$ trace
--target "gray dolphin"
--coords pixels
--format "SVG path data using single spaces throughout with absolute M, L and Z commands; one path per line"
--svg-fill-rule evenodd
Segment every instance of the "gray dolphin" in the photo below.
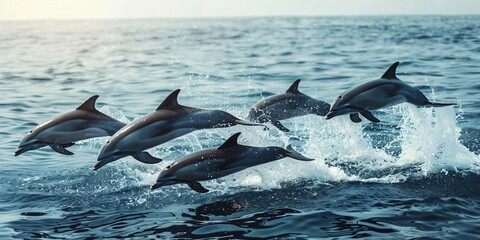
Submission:
M 94 95 L 87 100 L 75 110 L 65 113 L 37 126 L 26 135 L 20 143 L 18 148 L 14 154 L 15 157 L 25 152 L 47 146 L 49 146 L 54 150 L 59 153 L 67 155 L 73 155 L 73 153 L 64 149 L 73 145 L 78 141 L 92 138 L 112 135 L 126 124 L 108 116 L 98 111 L 95 107 L 95 103 L 99 95 Z
M 289 144 L 286 149 L 274 146 L 268 147 L 256 147 L 240 145 L 236 142 L 241 132 L 238 132 L 225 141 L 219 148 L 207 149 L 183 157 L 165 168 L 158 176 L 156 183 L 151 186 L 151 190 L 164 186 L 178 184 L 187 184 L 189 187 L 197 192 L 204 193 L 209 191 L 198 182 L 208 180 L 219 178 L 245 169 L 254 166 L 274 161 L 285 157 L 289 157 L 303 161 L 311 161 L 315 159 L 308 158 L 293 150 Z
M 396 77 L 396 69 L 400 62 L 394 62 L 380 79 L 364 83 L 345 92 L 336 99 L 326 117 L 327 120 L 340 115 L 350 114 L 350 120 L 357 123 L 362 121 L 359 116 L 359 113 L 367 119 L 373 122 L 381 122 L 370 111 L 388 107 L 405 102 L 407 102 L 419 106 L 425 106 L 440 107 L 454 105 L 456 105 L 451 103 L 434 103 L 429 101 L 421 91 L 407 84 Z
M 176 138 L 197 130 L 203 129 L 227 127 L 239 124 L 253 126 L 262 126 L 264 125 L 254 123 L 239 119 L 224 111 L 216 110 L 206 110 L 179 105 L 177 99 L 180 89 L 177 89 L 168 96 L 157 109 L 156 111 L 134 121 L 118 131 L 112 137 L 102 149 L 98 157 L 98 161 L 93 168 L 95 171 L 106 164 L 127 156 L 131 156 L 144 163 L 151 164 L 157 163 L 163 160 L 154 157 L 144 150 L 151 148 L 169 141 Z
M 298 86 L 301 80 L 297 79 L 285 93 L 269 97 L 255 104 L 248 114 L 247 119 L 254 122 L 265 123 L 269 122 L 282 131 L 286 132 L 290 131 L 278 121 L 290 118 L 312 114 L 323 116 L 329 111 L 330 104 L 313 98 L 300 92 Z

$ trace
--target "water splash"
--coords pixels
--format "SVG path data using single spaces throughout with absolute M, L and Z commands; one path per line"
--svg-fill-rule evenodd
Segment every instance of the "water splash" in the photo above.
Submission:
M 380 134 L 391 134 L 396 135 L 383 145 L 376 143 L 373 136 L 379 133 L 370 126 L 379 126 L 370 123 L 356 124 L 351 122 L 346 115 L 328 121 L 321 117 L 312 115 L 283 121 L 292 131 L 286 134 L 269 125 L 268 131 L 261 127 L 236 126 L 229 128 L 197 131 L 159 146 L 148 151 L 166 160 L 160 164 L 145 166 L 130 158 L 126 158 L 111 165 L 117 173 L 105 178 L 105 184 L 117 184 L 116 188 L 95 188 L 95 194 L 104 191 L 117 191 L 134 185 L 144 187 L 154 183 L 159 172 L 166 166 L 180 157 L 202 149 L 216 147 L 236 132 L 242 132 L 239 142 L 246 145 L 257 146 L 285 146 L 291 143 L 298 151 L 316 160 L 311 162 L 301 162 L 287 158 L 251 168 L 223 178 L 206 182 L 207 187 L 215 190 L 219 194 L 231 192 L 233 188 L 251 188 L 261 190 L 280 188 L 286 183 L 308 180 L 320 184 L 343 181 L 354 181 L 396 183 L 441 172 L 479 172 L 479 157 L 467 149 L 459 140 L 461 129 L 456 126 L 456 116 L 453 107 L 435 108 L 418 108 L 409 104 L 403 104 L 385 111 L 393 116 L 398 125 L 383 125 L 389 130 Z M 120 109 L 103 106 L 101 111 L 127 123 L 131 122 Z M 85 140 L 82 144 L 91 149 L 98 150 L 108 138 Z M 148 196 L 140 196 L 130 201 L 139 204 L 143 203 Z M 228 109 L 232 114 L 240 116 L 245 109 Z M 187 188 L 184 186 L 174 186 L 175 191 Z M 391 148 L 399 148 L 398 152 L 388 150 Z
M 452 171 L 456 172 L 464 170 L 474 170 L 475 164 L 479 163 L 479 157 L 470 151 L 463 145 L 459 142 L 460 132 L 460 128 L 456 126 L 456 117 L 453 107 L 433 108 L 417 108 L 411 105 L 405 105 L 404 109 L 405 113 L 400 124 L 401 130 L 402 152 L 399 157 L 399 164 L 420 163 L 423 175 L 431 173 L 437 173 L 441 171 Z

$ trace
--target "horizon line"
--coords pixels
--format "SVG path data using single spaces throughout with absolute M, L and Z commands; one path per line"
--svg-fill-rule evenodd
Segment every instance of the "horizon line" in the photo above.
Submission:
M 185 16 L 169 17 L 156 16 L 152 17 L 122 17 L 86 18 L 49 18 L 27 19 L 23 18 L 13 19 L 0 19 L 0 22 L 17 21 L 74 21 L 89 20 L 93 21 L 100 20 L 166 20 L 184 20 L 207 19 L 230 19 L 253 18 L 267 18 L 271 17 L 276 18 L 310 18 L 333 17 L 390 17 L 413 16 L 458 16 L 480 16 L 480 14 L 473 14 L 451 13 L 436 13 L 416 14 L 400 13 L 398 14 L 343 14 L 309 15 L 257 15 L 219 16 L 193 16 L 189 17 Z

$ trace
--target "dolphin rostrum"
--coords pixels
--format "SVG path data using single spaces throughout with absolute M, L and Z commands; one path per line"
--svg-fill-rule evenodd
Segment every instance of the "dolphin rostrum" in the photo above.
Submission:
M 269 122 L 282 131 L 286 132 L 290 131 L 278 121 L 290 118 L 312 114 L 323 116 L 329 111 L 330 104 L 310 97 L 302 93 L 298 90 L 298 86 L 301 80 L 297 79 L 285 93 L 269 97 L 255 104 L 248 114 L 247 119 L 254 122 L 265 123 Z
M 186 184 L 192 189 L 197 192 L 204 193 L 210 191 L 204 187 L 198 182 L 218 178 L 258 165 L 263 164 L 287 157 L 303 161 L 311 161 L 315 159 L 308 158 L 295 151 L 289 144 L 286 149 L 274 146 L 266 147 L 257 147 L 241 145 L 236 142 L 241 132 L 238 132 L 225 141 L 219 148 L 208 149 L 199 151 L 181 158 L 165 168 L 159 175 L 155 184 L 151 186 L 151 190 L 164 186 L 178 184 Z
M 180 105 L 177 100 L 180 89 L 177 89 L 170 94 L 161 104 L 156 111 L 138 119 L 127 125 L 116 133 L 112 137 L 102 149 L 97 162 L 93 168 L 95 171 L 106 164 L 127 156 L 131 156 L 136 159 L 144 163 L 151 164 L 157 163 L 163 160 L 154 157 L 144 150 L 149 149 L 196 130 L 227 127 L 235 125 L 263 126 L 263 125 L 239 119 L 224 111 L 218 110 L 207 110 L 194 108 Z
M 24 137 L 14 155 L 17 156 L 25 152 L 43 147 L 49 146 L 54 150 L 59 153 L 67 155 L 74 155 L 65 148 L 72 146 L 78 141 L 97 137 L 110 136 L 120 129 L 126 124 L 108 116 L 102 113 L 95 108 L 95 103 L 99 95 L 94 95 L 87 100 L 75 110 L 65 113 L 37 126 Z
M 454 105 L 456 105 L 451 103 L 438 103 L 430 102 L 421 91 L 407 84 L 396 77 L 396 69 L 400 62 L 394 62 L 380 79 L 364 83 L 345 92 L 337 98 L 331 107 L 330 111 L 326 114 L 326 119 L 330 119 L 337 116 L 349 114 L 351 121 L 358 123 L 362 121 L 359 116 L 359 113 L 367 119 L 373 122 L 381 122 L 370 111 L 388 107 L 405 102 L 407 102 L 419 106 L 425 106 L 440 107 Z

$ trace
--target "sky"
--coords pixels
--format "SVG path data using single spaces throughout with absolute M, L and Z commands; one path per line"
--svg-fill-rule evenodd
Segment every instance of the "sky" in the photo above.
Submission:
M 275 16 L 322 16 L 355 15 L 480 15 L 480 0 L 0 0 L 0 20 L 66 19 L 107 19 L 130 18 L 186 18 L 209 17 Z

